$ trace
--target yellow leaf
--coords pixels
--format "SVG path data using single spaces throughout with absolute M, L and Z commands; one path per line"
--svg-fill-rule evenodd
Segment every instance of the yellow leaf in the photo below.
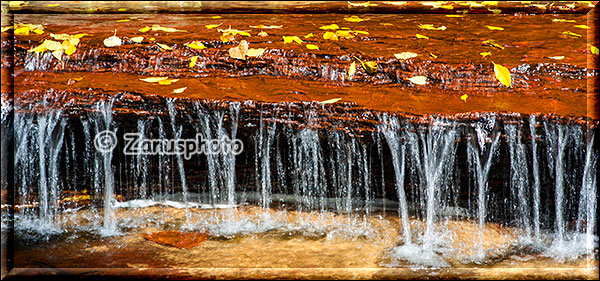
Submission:
M 402 53 L 394 54 L 395 57 L 399 60 L 403 60 L 416 57 L 419 56 L 415 53 L 411 52 L 404 52 Z
M 23 2 L 25 1 L 9 1 L 9 7 L 13 8 L 22 7 L 20 6 L 25 6 L 27 5 Z
M 367 61 L 365 62 L 361 60 L 354 56 L 355 59 L 359 61 L 367 73 L 368 74 L 372 74 L 376 72 L 378 67 L 376 62 L 371 61 Z
M 562 56 L 551 56 L 553 57 L 548 57 L 549 59 L 560 60 L 564 59 L 566 57 Z
M 135 37 L 131 38 L 132 41 L 136 43 L 141 43 L 143 41 L 144 37 L 142 36 L 137 36 L 139 37 Z
M 32 30 L 32 31 L 37 34 L 43 34 L 44 32 L 44 30 L 37 28 L 35 29 Z
M 590 28 L 586 25 L 576 25 L 573 27 L 584 29 L 588 29 Z
M 323 34 L 323 38 L 327 40 L 338 40 L 338 38 L 336 34 L 332 32 L 326 32 Z
M 360 18 L 360 17 L 354 15 L 346 18 L 343 19 L 349 22 L 361 22 L 365 20 Z
M 205 25 L 205 28 L 208 29 L 212 29 L 220 26 L 221 25 L 222 25 L 222 23 L 220 24 L 213 24 Z
M 599 55 L 599 51 L 598 47 L 592 46 L 590 46 L 591 53 L 597 55 Z
M 198 58 L 197 56 L 193 56 L 190 60 L 189 67 L 192 68 L 195 66 Z
M 168 79 L 168 77 L 149 77 L 147 78 L 140 78 L 139 80 L 146 82 L 153 83 Z
M 424 76 L 415 76 L 408 79 L 408 80 L 413 83 L 419 85 L 423 85 L 427 84 L 427 78 Z
M 491 52 L 481 52 L 480 55 L 484 58 L 489 55 L 491 55 Z
M 129 19 L 119 19 L 121 20 L 117 20 L 117 22 L 128 22 L 131 20 Z
M 416 38 L 421 39 L 429 39 L 429 37 L 425 36 L 426 35 L 416 34 Z
M 491 26 L 485 26 L 490 30 L 503 30 L 505 29 L 501 27 Z
M 447 17 L 454 18 L 459 18 L 464 16 L 461 15 L 444 15 Z
M 350 66 L 348 70 L 348 79 L 350 80 L 354 77 L 356 70 L 356 65 L 354 61 L 353 61 Z
M 155 41 L 155 39 L 156 38 L 152 37 L 148 40 L 151 41 Z
M 438 6 L 439 8 L 451 10 L 453 9 L 453 5 L 442 5 Z
M 297 42 L 295 43 L 301 44 L 303 41 L 297 36 L 282 36 L 284 43 L 285 44 L 291 43 L 293 42 Z
M 229 28 L 225 30 L 219 29 L 216 31 L 221 32 L 222 32 L 224 36 L 229 35 L 240 35 L 249 37 L 252 35 L 248 32 L 246 31 L 242 31 L 235 29 L 231 29 L 229 26 Z
M 306 47 L 311 50 L 319 50 L 319 47 L 317 45 L 311 44 L 307 44 Z
M 1 32 L 5 32 L 9 30 L 14 28 L 14 26 L 6 26 L 1 28 Z
M 429 51 L 430 56 L 434 58 L 438 58 L 438 56 L 430 52 Z
M 490 11 L 494 14 L 500 14 L 501 12 L 501 10 L 499 9 L 487 9 Z
M 575 20 L 559 19 L 554 19 L 551 21 L 556 22 L 576 22 Z
M 446 30 L 446 28 L 445 26 L 435 27 L 431 24 L 422 24 L 418 26 L 419 28 L 427 30 Z
M 106 38 L 103 42 L 106 47 L 110 47 L 119 46 L 123 43 L 122 42 L 120 38 L 116 36 L 113 36 Z
M 493 45 L 492 46 L 503 50 L 504 48 L 504 47 L 497 43 L 493 40 L 489 39 L 491 40 L 487 40 L 482 43 L 487 44 Z
M 283 25 L 277 26 L 273 25 L 267 26 L 263 25 L 259 25 L 257 26 L 250 26 L 251 28 L 264 29 L 278 29 L 283 27 Z
M 392 26 L 395 24 L 389 23 L 380 23 L 380 25 L 387 26 Z
M 485 5 L 496 6 L 498 5 L 498 1 L 483 1 L 482 4 Z
M 264 37 L 268 36 L 267 32 L 263 31 L 260 32 L 256 35 L 259 36 Z
M 349 39 L 354 38 L 354 37 L 350 32 L 349 30 L 337 30 L 335 33 L 335 35 L 342 38 Z
M 56 7 L 61 5 L 59 4 L 49 4 L 45 5 L 45 7 Z
M 30 29 L 29 27 L 19 27 L 14 30 L 14 35 L 20 35 L 18 36 L 25 35 L 29 35 Z
M 370 33 L 366 31 L 354 30 L 352 31 L 351 32 L 358 34 L 362 34 L 367 35 Z
M 61 60 L 62 55 L 64 51 L 62 50 L 64 49 L 58 49 L 54 51 L 53 50 L 52 55 L 59 60 Z
M 371 4 L 370 1 L 366 2 L 358 3 L 353 3 L 349 1 L 348 0 L 348 4 L 351 6 L 356 7 L 365 7 L 374 6 L 378 6 L 378 4 Z
M 238 46 L 234 47 L 229 49 L 229 54 L 231 58 L 245 60 L 246 53 L 248 49 L 248 45 L 247 41 L 243 40 L 242 40 Z
M 494 70 L 496 78 L 503 84 L 508 87 L 511 87 L 511 75 L 508 69 L 505 67 L 499 64 L 494 64 L 496 63 L 492 62 L 494 66 Z
M 465 103 L 468 97 L 468 95 L 467 94 L 464 94 L 460 97 L 461 101 L 462 99 Z
M 178 79 L 162 79 L 164 80 L 160 80 L 159 79 L 158 84 L 163 85 L 169 85 L 173 83 L 174 82 L 176 82 L 180 80 Z
M 383 3 L 386 4 L 398 6 L 401 6 L 407 4 L 407 2 L 405 1 L 395 1 L 393 2 L 387 1 Z
M 564 31 L 563 34 L 567 36 L 580 37 L 582 37 L 582 35 L 568 31 Z
M 63 45 L 60 43 L 56 41 L 50 40 L 45 40 L 45 48 L 51 51 L 61 50 L 63 49 Z
M 221 16 L 213 16 L 210 18 L 215 19 L 219 19 L 223 17 Z
M 169 46 L 168 45 L 156 42 L 157 45 L 161 48 L 165 50 L 171 50 L 173 49 Z
M 314 36 L 313 33 L 310 33 L 306 35 L 303 37 L 306 39 Z
M 188 88 L 186 87 L 182 87 L 184 88 L 180 88 L 173 90 L 173 93 L 182 93 Z
M 146 32 L 150 31 L 151 28 L 149 26 L 145 26 L 145 27 L 140 29 L 139 32 Z
M 331 104 L 336 102 L 342 99 L 340 98 L 333 98 L 335 99 L 331 99 L 319 102 L 319 103 L 324 104 Z
M 78 39 L 79 39 L 90 34 L 85 33 L 81 33 L 83 34 L 76 34 L 72 36 L 73 38 Z
M 202 42 L 194 41 L 187 44 L 185 45 L 193 49 L 201 50 L 206 48 Z
M 336 24 L 330 24 L 332 25 L 321 26 L 320 29 L 327 30 L 335 30 L 339 29 L 339 26 Z
M 127 8 L 120 8 L 116 11 L 122 12 L 127 11 Z
M 152 25 L 151 30 L 154 31 L 174 32 L 185 32 L 185 30 L 180 30 L 173 28 L 161 27 L 163 26 L 157 25 Z
M 267 48 L 259 48 L 255 49 L 251 48 L 247 50 L 245 55 L 249 57 L 256 57 L 262 55 L 266 49 Z
M 65 50 L 65 54 L 69 56 L 75 52 L 76 50 L 76 46 L 71 44 L 69 44 L 69 45 Z M 67 41 L 66 41 L 64 42 L 69 42 Z

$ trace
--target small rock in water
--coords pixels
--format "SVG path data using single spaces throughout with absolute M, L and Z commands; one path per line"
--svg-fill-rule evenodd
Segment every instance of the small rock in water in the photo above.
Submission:
M 207 233 L 195 232 L 168 231 L 167 231 L 160 231 L 162 232 L 146 233 L 141 235 L 146 239 L 162 245 L 164 245 L 185 249 L 197 246 L 206 240 L 207 240 L 208 235 Z

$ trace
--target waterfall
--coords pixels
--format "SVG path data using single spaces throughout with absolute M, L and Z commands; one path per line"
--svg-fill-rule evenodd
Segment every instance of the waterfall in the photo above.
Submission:
M 396 189 L 399 202 L 398 207 L 398 211 L 402 224 L 405 243 L 412 244 L 407 202 L 407 201 L 404 189 L 405 165 L 405 159 L 406 149 L 404 144 L 400 143 L 399 130 L 400 130 L 397 118 L 390 119 L 387 115 L 382 115 L 381 122 L 387 126 L 381 128 L 390 149 L 396 178 Z
M 100 232 L 104 235 L 113 235 L 117 232 L 113 206 L 114 194 L 114 173 L 112 165 L 113 150 L 106 151 L 98 151 L 97 153 L 101 155 L 101 165 L 98 158 L 96 162 L 98 166 L 102 165 L 103 175 L 103 190 L 104 198 L 103 209 L 104 213 L 103 218 L 103 226 Z M 113 121 L 112 110 L 114 99 L 111 99 L 109 102 L 103 101 L 98 102 L 96 106 L 97 114 L 95 121 L 96 136 L 100 135 L 102 132 L 109 131 L 113 133 L 117 130 Z
M 483 240 L 483 235 L 487 213 L 487 202 L 488 176 L 500 136 L 499 132 L 495 130 L 496 121 L 494 117 L 490 117 L 483 122 L 478 122 L 473 125 L 475 132 L 471 137 L 467 143 L 467 147 L 470 161 L 477 188 L 477 203 L 478 205 L 477 214 L 479 226 L 479 244 L 480 250 L 482 250 Z
M 183 128 L 180 126 L 176 128 L 176 117 L 177 113 L 174 104 L 173 99 L 167 99 L 167 106 L 169 114 L 171 126 L 172 133 L 175 140 L 180 140 Z M 180 182 L 182 190 L 183 198 L 183 202 L 188 202 L 188 190 L 185 172 L 182 154 L 178 153 L 176 155 L 177 164 L 179 175 Z
M 598 155 L 593 153 L 594 131 L 590 130 L 588 134 L 585 150 L 585 162 L 579 203 L 577 232 L 585 232 L 585 239 L 587 252 L 591 255 L 596 247 L 596 236 L 594 232 L 596 226 L 597 212 L 597 196 L 596 171 L 598 159 Z M 583 222 L 585 222 L 585 226 L 581 226 Z M 585 227 L 585 230 L 581 229 Z
M 537 148 L 536 122 L 535 115 L 531 115 L 529 120 L 532 150 L 532 163 L 533 185 L 533 214 L 534 234 L 534 238 L 539 241 L 540 238 L 540 186 L 540 174 L 538 161 Z
M 516 214 L 520 221 L 521 227 L 525 230 L 527 237 L 531 237 L 531 225 L 530 221 L 531 215 L 529 211 L 529 185 L 527 160 L 525 151 L 525 147 L 521 140 L 521 135 L 516 124 L 505 124 L 505 128 L 507 139 L 507 143 L 509 147 L 510 161 L 510 186 L 512 192 L 517 191 L 516 197 L 518 202 L 518 206 Z
M 270 128 L 264 128 L 268 126 L 264 122 L 261 110 L 261 114 L 259 122 L 259 129 L 256 144 L 256 151 L 255 164 L 256 170 L 255 174 L 257 179 L 257 186 L 260 191 L 261 195 L 260 205 L 264 208 L 270 208 L 272 190 L 270 162 L 271 156 L 271 149 L 274 139 L 276 128 L 276 124 L 271 124 Z
M 564 163 L 564 156 L 569 134 L 566 131 L 565 125 L 559 124 L 552 124 L 546 121 L 544 125 L 546 136 L 548 156 L 548 166 L 550 171 L 554 171 L 555 189 L 555 229 L 556 241 L 559 243 L 565 239 L 564 204 L 564 185 L 563 187 L 565 170 Z

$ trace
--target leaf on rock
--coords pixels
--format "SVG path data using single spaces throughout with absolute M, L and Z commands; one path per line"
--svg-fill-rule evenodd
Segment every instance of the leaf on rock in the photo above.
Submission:
M 353 79 L 354 76 L 356 71 L 356 63 L 353 61 L 350 66 L 348 70 L 348 78 L 349 80 Z
M 427 84 L 427 78 L 424 76 L 415 76 L 408 79 L 408 80 L 414 84 L 420 85 L 424 85 Z
M 147 78 L 140 78 L 140 80 L 146 82 L 153 83 L 168 79 L 168 77 L 149 77 Z
M 377 70 L 377 63 L 373 61 L 363 61 L 354 56 L 355 59 L 359 61 L 367 73 L 368 74 L 374 74 Z
M 320 29 L 327 30 L 335 30 L 340 29 L 338 25 L 336 24 L 330 24 L 332 25 L 321 26 Z
M 553 57 L 548 57 L 549 59 L 560 60 L 564 59 L 566 57 L 562 56 L 551 56 Z
M 438 56 L 430 52 L 429 53 L 432 58 L 438 58 Z
M 30 28 L 28 27 L 19 27 L 14 30 L 14 35 L 23 36 L 29 35 L 30 31 Z
M 185 45 L 193 49 L 200 50 L 204 49 L 206 48 L 202 42 L 196 41 L 194 41 L 187 44 Z
M 504 28 L 500 27 L 486 25 L 486 27 L 490 30 L 504 30 Z
M 491 52 L 482 52 L 479 54 L 483 57 L 481 58 L 484 58 L 489 55 L 491 55 Z
M 424 35 L 418 34 L 415 35 L 417 39 L 428 39 L 430 38 Z
M 582 35 L 568 31 L 565 31 L 564 30 L 563 35 L 575 37 L 582 37 Z
M 419 28 L 427 30 L 442 30 L 440 31 L 446 30 L 446 27 L 444 26 L 437 27 L 437 28 L 432 25 L 434 24 L 422 24 L 418 26 Z
M 312 37 L 314 37 L 313 33 L 310 33 L 304 36 L 305 39 Z
M 348 5 L 354 7 L 365 7 L 374 6 L 378 6 L 378 4 L 371 4 L 370 1 L 359 3 L 355 3 L 348 1 Z
M 57 49 L 52 52 L 52 54 L 56 59 L 61 60 L 62 56 L 63 52 L 64 53 L 63 49 Z
M 144 37 L 142 36 L 139 36 L 131 38 L 132 41 L 136 43 L 141 43 L 143 41 Z
M 592 54 L 597 55 L 599 55 L 599 51 L 598 47 L 592 46 L 590 44 L 590 49 Z
M 187 88 L 188 87 L 184 87 L 182 88 L 175 89 L 174 88 L 173 93 L 183 93 Z
M 222 23 L 220 24 L 213 24 L 205 25 L 205 28 L 208 29 L 213 29 L 220 26 L 221 25 L 222 25 Z
M 284 44 L 293 43 L 291 42 L 296 42 L 297 44 L 301 44 L 304 42 L 297 36 L 282 36 L 284 43 Z
M 168 45 L 156 42 L 157 45 L 161 48 L 165 50 L 172 50 L 172 47 L 168 46 Z
M 311 50 L 319 50 L 319 47 L 317 45 L 311 44 L 306 44 L 306 47 Z
M 339 40 L 336 34 L 332 32 L 328 32 L 330 31 L 323 33 L 323 38 L 327 40 Z
M 589 26 L 585 25 L 575 25 L 574 27 L 582 29 L 589 29 Z
M 151 27 L 147 26 L 146 26 L 143 28 L 139 29 L 139 32 L 147 32 L 151 30 Z
M 340 98 L 335 98 L 331 99 L 319 102 L 319 103 L 324 104 L 331 104 L 336 102 L 342 99 Z
M 245 55 L 249 57 L 256 57 L 262 55 L 266 49 L 267 48 L 259 48 L 255 49 L 251 48 L 246 51 Z
M 403 60 L 416 57 L 419 56 L 415 53 L 411 52 L 401 52 L 403 53 L 394 54 L 395 57 L 399 60 Z
M 163 85 L 169 85 L 175 82 L 179 81 L 179 79 L 166 79 L 158 81 L 158 84 Z
M 266 25 L 259 25 L 257 26 L 250 26 L 251 28 L 260 29 L 278 29 L 283 27 L 283 25 L 276 26 L 274 25 L 264 26 Z
M 351 16 L 343 19 L 349 22 L 361 22 L 365 20 L 359 17 L 355 15 Z
M 499 64 L 495 64 L 493 61 L 495 75 L 498 81 L 499 81 L 507 87 L 511 87 L 511 78 L 510 71 L 505 67 Z
M 483 41 L 483 44 L 487 44 L 492 46 L 503 50 L 504 48 L 503 46 L 497 43 L 493 40 L 490 39 L 490 40 Z
M 462 99 L 465 103 L 468 97 L 468 95 L 467 94 L 464 94 L 460 97 L 461 101 Z
M 258 33 L 257 36 L 264 37 L 268 36 L 268 33 L 264 31 L 262 31 Z
M 248 49 L 248 45 L 247 41 L 243 40 L 242 40 L 238 46 L 229 49 L 229 54 L 231 58 L 245 60 L 246 53 Z
M 567 22 L 571 23 L 572 22 L 576 22 L 575 20 L 559 19 L 554 19 L 551 21 L 556 22 Z
M 157 25 L 152 25 L 151 30 L 154 31 L 174 32 L 185 32 L 185 30 L 180 30 L 173 28 L 161 27 L 163 26 Z
M 198 56 L 193 56 L 190 60 L 189 67 L 192 68 L 195 66 L 198 58 Z
M 120 46 L 122 43 L 121 39 L 119 37 L 115 36 L 110 36 L 112 37 L 105 38 L 103 42 L 106 47 L 111 47 Z

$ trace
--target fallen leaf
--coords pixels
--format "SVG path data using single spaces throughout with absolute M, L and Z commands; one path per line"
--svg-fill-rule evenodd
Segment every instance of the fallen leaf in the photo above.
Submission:
M 427 30 L 446 30 L 446 28 L 445 26 L 435 27 L 431 24 L 422 24 L 418 26 L 419 28 Z
M 63 49 L 57 49 L 52 52 L 52 54 L 56 59 L 61 60 L 62 56 L 63 52 L 64 53 Z
M 548 57 L 549 59 L 560 60 L 564 59 L 566 57 L 562 56 L 551 56 L 553 57 Z
M 461 101 L 462 99 L 465 103 L 468 97 L 468 95 L 467 94 L 464 94 L 460 97 Z
M 256 35 L 259 36 L 264 37 L 268 36 L 267 32 L 263 31 L 260 32 Z
M 354 15 L 346 18 L 343 19 L 349 22 L 361 22 L 365 20 L 360 18 L 360 17 Z
M 576 25 L 573 27 L 584 29 L 588 29 L 590 28 L 586 25 Z
M 368 74 L 372 74 L 376 72 L 377 70 L 377 63 L 372 61 L 367 61 L 365 62 L 361 60 L 354 56 L 353 56 L 355 59 L 359 61 L 367 73 Z
M 568 31 L 565 31 L 564 30 L 563 35 L 575 37 L 582 37 L 582 35 Z
M 421 39 L 429 39 L 429 37 L 425 36 L 426 35 L 416 34 L 416 38 Z
M 350 80 L 354 77 L 356 70 L 356 65 L 354 61 L 353 61 L 350 66 L 348 70 L 348 79 Z
M 190 60 L 189 67 L 192 68 L 195 66 L 198 58 L 198 56 L 193 56 Z
M 185 45 L 193 49 L 201 50 L 206 48 L 202 42 L 196 41 L 194 41 L 187 44 Z
M 319 47 L 317 45 L 311 44 L 306 44 L 306 47 L 311 50 L 319 50 Z
M 127 11 L 127 8 L 120 8 L 116 11 L 122 12 Z
M 259 48 L 255 49 L 251 48 L 246 51 L 245 55 L 249 57 L 256 57 L 262 55 L 266 49 L 267 48 Z
M 49 4 L 45 5 L 45 7 L 57 7 L 61 5 L 59 4 Z
M 128 22 L 131 20 L 129 19 L 119 19 L 121 20 L 117 20 L 117 22 Z
M 482 52 L 479 54 L 483 57 L 481 58 L 484 58 L 489 55 L 491 55 L 491 52 Z
M 483 44 L 487 44 L 492 45 L 492 46 L 503 50 L 504 48 L 504 47 L 497 43 L 493 40 L 490 39 L 490 40 L 483 41 Z
M 276 26 L 274 25 L 264 26 L 266 25 L 259 25 L 257 26 L 250 26 L 251 28 L 262 29 L 278 29 L 283 27 L 283 25 Z
M 319 103 L 324 104 L 331 104 L 336 102 L 342 99 L 340 98 L 335 98 L 331 99 L 319 102 Z
M 356 34 L 362 34 L 367 35 L 370 33 L 366 31 L 354 30 L 352 31 L 350 31 Z
M 168 77 L 149 77 L 147 78 L 140 78 L 140 80 L 146 82 L 153 83 L 168 79 Z
M 500 14 L 501 12 L 501 10 L 499 9 L 487 9 L 490 11 L 494 14 Z
M 427 84 L 427 78 L 424 76 L 415 76 L 408 79 L 408 80 L 413 83 L 419 85 L 423 85 Z
M 151 28 L 149 26 L 145 26 L 145 27 L 140 29 L 139 32 L 145 32 L 150 31 Z
M 332 32 L 326 32 L 323 34 L 323 38 L 327 40 L 338 40 L 338 38 L 336 34 Z
M 180 30 L 173 28 L 161 27 L 163 26 L 157 25 L 152 25 L 151 30 L 154 31 L 174 32 L 185 32 L 185 30 Z
M 131 38 L 132 41 L 136 43 L 141 43 L 143 41 L 144 37 L 142 36 L 137 36 L 139 37 L 135 37 Z
M 158 84 L 163 85 L 169 85 L 173 83 L 174 82 L 176 82 L 180 80 L 178 79 L 166 79 L 158 81 Z
M 430 52 L 429 51 L 430 56 L 434 58 L 438 58 L 438 56 Z
M 161 48 L 165 50 L 171 50 L 173 49 L 169 46 L 168 45 L 156 42 L 157 45 Z
M 349 1 L 348 0 L 348 4 L 351 6 L 356 7 L 364 7 L 375 6 L 379 6 L 376 4 L 371 4 L 370 1 L 366 2 L 358 3 L 353 3 Z
M 105 38 L 103 42 L 106 47 L 111 47 L 120 46 L 122 43 L 121 39 L 119 37 L 115 36 L 110 36 L 112 37 Z
M 332 25 L 321 26 L 320 29 L 327 30 L 335 30 L 339 29 L 339 26 L 336 24 L 330 24 Z
M 296 42 L 297 44 L 301 44 L 303 41 L 297 36 L 282 36 L 284 43 L 284 44 L 293 43 L 291 42 Z
M 592 46 L 590 46 L 591 53 L 597 55 L 599 55 L 599 51 L 598 47 Z
M 231 29 L 231 27 L 229 27 L 229 28 L 225 30 L 219 29 L 218 28 L 218 32 L 222 32 L 224 36 L 227 35 L 240 35 L 244 36 L 251 37 L 251 35 L 249 32 L 245 31 L 243 31 L 235 29 Z
M 491 26 L 485 26 L 490 30 L 503 30 L 505 29 L 501 27 Z
M 351 31 L 347 30 L 337 30 L 335 33 L 335 35 L 341 38 L 349 39 L 354 38 L 354 35 L 351 34 Z
M 499 64 L 494 64 L 496 63 L 492 62 L 494 66 L 494 70 L 496 78 L 503 84 L 508 87 L 511 87 L 511 76 L 509 70 L 505 67 Z
M 243 40 L 242 40 L 238 46 L 229 49 L 229 54 L 231 58 L 245 60 L 246 51 L 248 50 L 248 45 L 247 41 Z
M 213 24 L 205 25 L 205 28 L 208 29 L 213 29 L 220 26 L 221 25 L 222 25 L 222 23 L 220 24 Z
M 184 88 L 180 88 L 173 90 L 173 93 L 182 93 L 188 88 L 186 87 L 182 87 Z
M 461 15 L 444 15 L 447 17 L 454 18 L 459 18 L 464 16 Z
M 393 2 L 384 2 L 384 4 L 394 5 L 397 6 L 401 6 L 407 4 L 407 2 L 405 1 L 395 1 Z
M 576 22 L 575 20 L 559 19 L 554 19 L 551 21 L 556 22 Z
M 314 36 L 313 33 L 310 33 L 306 35 L 303 37 L 306 39 Z
M 26 36 L 29 35 L 30 31 L 30 28 L 28 27 L 19 27 L 14 30 L 14 35 L 22 36 Z
M 411 52 L 404 52 L 402 53 L 394 54 L 395 57 L 400 60 L 403 60 L 419 56 L 415 53 Z

